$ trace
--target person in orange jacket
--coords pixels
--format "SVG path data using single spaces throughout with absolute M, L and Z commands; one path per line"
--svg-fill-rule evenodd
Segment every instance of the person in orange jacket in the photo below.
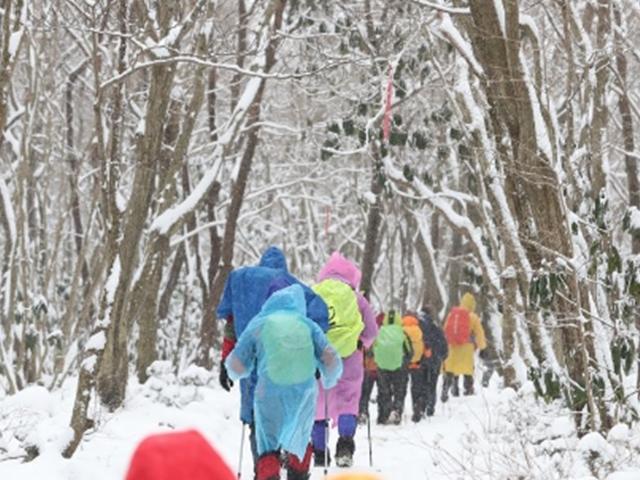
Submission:
M 421 419 L 425 409 L 426 390 L 425 390 L 423 370 L 424 366 L 424 356 L 425 350 L 424 345 L 423 332 L 421 328 L 416 314 L 412 312 L 407 312 L 402 318 L 402 326 L 406 336 L 410 340 L 412 356 L 408 360 L 406 368 L 402 370 L 402 376 L 400 382 L 400 390 L 399 395 L 401 399 L 401 405 L 404 405 L 409 382 L 412 384 L 410 389 L 413 409 L 412 421 L 417 422 Z

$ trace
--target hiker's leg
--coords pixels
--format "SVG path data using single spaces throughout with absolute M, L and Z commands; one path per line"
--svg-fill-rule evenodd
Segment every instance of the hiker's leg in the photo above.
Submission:
M 459 390 L 459 376 L 457 375 L 452 375 L 451 386 L 451 394 L 456 397 L 458 397 L 460 393 Z
M 464 389 L 464 395 L 473 395 L 474 393 L 474 379 L 473 375 L 464 375 L 463 381 Z
M 375 372 L 365 370 L 362 385 L 361 396 L 359 406 L 359 411 L 360 415 L 368 415 L 369 409 L 369 404 L 372 391 L 374 384 L 374 378 Z
M 426 368 L 425 396 L 426 406 L 426 412 L 427 416 L 432 416 L 435 411 L 435 406 L 437 398 L 436 392 L 438 379 L 440 370 L 439 365 L 427 365 Z
M 409 376 L 408 368 L 404 367 L 397 371 L 396 378 L 396 389 L 395 404 L 394 408 L 401 418 L 404 410 L 404 406 L 406 398 Z
M 420 366 L 419 368 L 411 369 L 409 373 L 411 384 L 412 415 L 412 419 L 415 423 L 421 419 L 424 412 L 424 397 L 425 399 L 424 390 L 424 366 Z
M 390 413 L 391 405 L 390 407 L 391 398 L 390 381 L 389 376 L 390 372 L 379 369 L 377 381 L 378 387 L 378 394 L 377 398 L 378 406 L 378 423 L 386 423 Z
M 309 472 L 311 463 L 311 459 L 313 452 L 313 448 L 311 444 L 309 444 L 302 459 L 293 454 L 289 454 L 287 465 L 287 480 L 308 480 L 310 476 Z

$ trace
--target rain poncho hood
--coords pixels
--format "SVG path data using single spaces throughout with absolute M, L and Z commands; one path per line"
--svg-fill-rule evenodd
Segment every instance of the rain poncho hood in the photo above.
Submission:
M 277 247 L 271 246 L 263 254 L 258 266 L 241 267 L 231 272 L 226 283 L 222 299 L 217 309 L 217 318 L 227 318 L 233 314 L 235 335 L 239 337 L 250 320 L 257 314 L 270 293 L 285 286 L 296 284 L 302 285 L 307 304 L 308 316 L 325 331 L 328 329 L 328 312 L 325 304 L 313 291 L 288 272 L 284 253 Z
M 475 312 L 476 304 L 475 298 L 472 293 L 467 292 L 462 297 L 460 302 L 460 306 L 466 309 L 470 312 Z
M 285 257 L 282 251 L 277 247 L 271 246 L 264 252 L 259 263 L 259 266 L 282 270 L 285 272 L 288 272 L 288 270 Z
M 325 333 L 328 328 L 328 313 L 326 305 L 322 299 L 288 272 L 284 254 L 278 247 L 272 246 L 265 250 L 258 265 L 242 267 L 232 271 L 227 279 L 221 301 L 217 309 L 217 316 L 221 319 L 233 318 L 234 337 L 239 338 L 251 320 L 259 313 L 262 306 L 271 293 L 281 288 L 294 284 L 298 284 L 302 286 L 307 306 L 307 316 L 317 323 Z M 240 418 L 245 423 L 251 423 L 253 419 L 252 409 L 253 395 L 256 379 L 255 375 L 240 382 L 241 398 L 241 407 Z
M 351 286 L 355 290 L 357 290 L 359 286 L 361 278 L 361 272 L 355 264 L 338 252 L 334 252 L 319 273 L 317 279 L 318 283 L 328 278 L 332 278 L 343 281 Z
M 342 362 L 338 354 L 329 343 L 324 333 L 319 326 L 306 317 L 306 306 L 303 288 L 299 285 L 292 285 L 276 292 L 265 302 L 260 312 L 248 325 L 238 340 L 234 349 L 227 358 L 225 363 L 230 377 L 235 380 L 245 378 L 257 369 L 257 381 L 253 405 L 258 455 L 281 448 L 302 458 L 309 442 L 316 405 L 318 389 L 314 374 L 316 367 L 321 371 L 323 386 L 330 388 L 336 385 L 342 373 Z M 307 377 L 295 383 L 283 384 L 273 380 L 274 376 L 270 369 L 270 351 L 279 346 L 266 343 L 277 336 L 266 334 L 281 327 L 281 338 L 290 333 L 292 324 L 296 327 L 297 336 L 301 331 L 298 321 L 302 324 L 304 333 L 312 344 L 314 364 Z M 286 347 L 275 353 L 288 359 L 284 368 L 292 370 L 279 372 L 281 378 L 299 378 L 300 349 Z

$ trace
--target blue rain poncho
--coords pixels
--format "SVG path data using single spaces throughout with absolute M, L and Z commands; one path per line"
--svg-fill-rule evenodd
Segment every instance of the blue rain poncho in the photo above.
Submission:
M 325 302 L 309 288 L 301 283 L 292 275 L 288 271 L 284 254 L 278 247 L 271 246 L 263 254 L 258 266 L 250 266 L 238 268 L 230 273 L 227 279 L 221 301 L 217 309 L 217 318 L 226 319 L 233 315 L 233 325 L 236 338 L 240 337 L 250 321 L 259 313 L 263 304 L 271 292 L 288 285 L 299 284 L 303 288 L 307 311 L 307 316 L 321 327 L 322 331 L 326 332 L 328 328 L 328 311 Z M 253 423 L 252 405 L 256 379 L 255 375 L 240 382 L 241 400 L 240 420 L 245 423 Z
M 315 375 L 316 369 L 320 370 L 322 383 L 325 388 L 331 388 L 336 385 L 342 373 L 342 361 L 335 349 L 331 346 L 321 328 L 307 317 L 304 293 L 302 287 L 296 284 L 277 291 L 270 296 L 259 313 L 248 325 L 225 362 L 230 378 L 234 380 L 245 378 L 257 370 L 257 380 L 253 405 L 258 455 L 275 451 L 280 448 L 302 458 L 309 443 L 311 431 L 314 420 L 318 389 Z

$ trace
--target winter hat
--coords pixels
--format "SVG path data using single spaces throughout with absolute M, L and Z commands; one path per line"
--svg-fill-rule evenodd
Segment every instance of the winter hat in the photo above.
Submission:
M 463 296 L 461 300 L 460 305 L 466 309 L 470 312 L 474 312 L 476 307 L 476 302 L 474 297 L 471 293 L 467 292 Z
M 144 439 L 137 447 L 132 458 L 127 475 L 125 480 L 234 480 L 235 476 L 227 464 L 200 433 L 194 430 L 153 435 Z

